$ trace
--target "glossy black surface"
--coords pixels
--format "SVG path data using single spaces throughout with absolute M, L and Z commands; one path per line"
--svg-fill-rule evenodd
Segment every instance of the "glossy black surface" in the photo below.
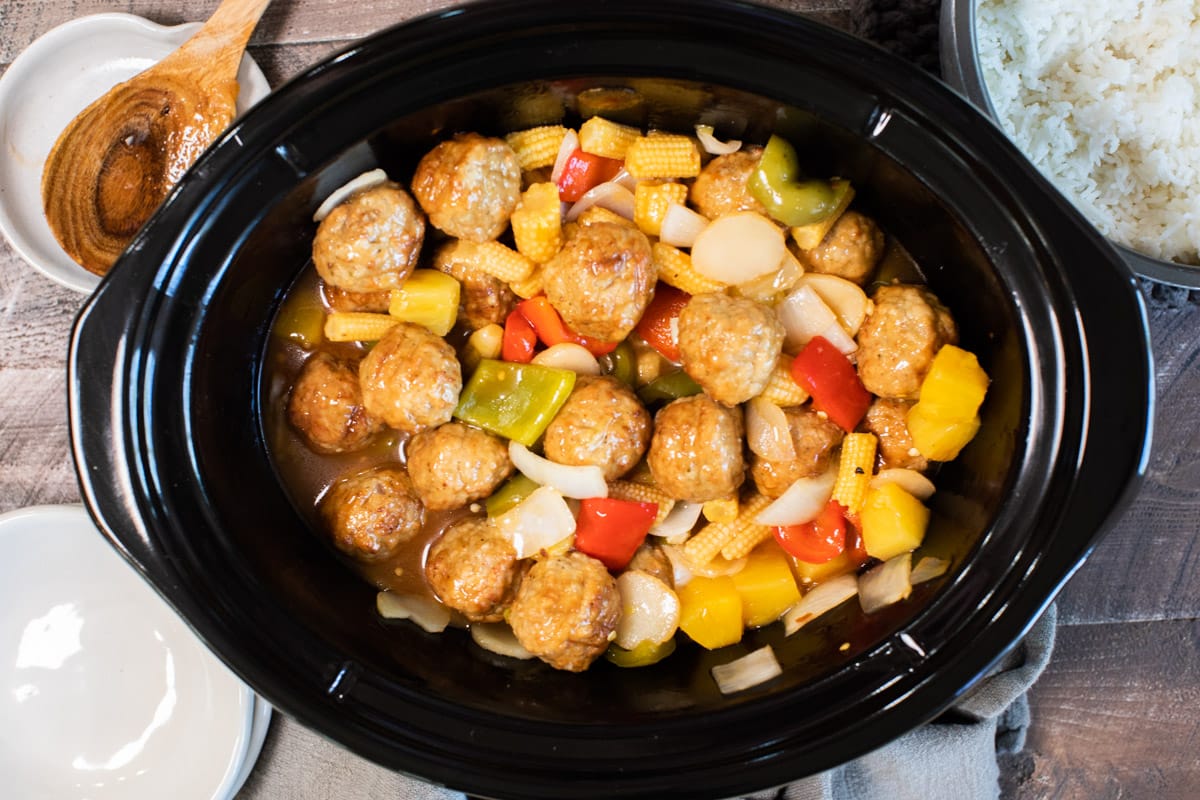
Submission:
M 128 251 L 79 317 L 72 343 L 70 393 L 73 446 L 87 504 L 108 536 L 231 667 L 274 705 L 371 759 L 478 795 L 519 798 L 724 797 L 789 781 L 860 755 L 939 713 L 1014 643 L 1084 557 L 1143 471 L 1152 390 L 1144 314 L 1132 279 L 1116 254 L 1040 179 L 998 131 L 944 86 L 881 51 L 812 22 L 744 4 L 687 1 L 567 3 L 489 2 L 388 30 L 319 65 L 264 101 L 201 160 Z M 259 408 L 262 358 L 273 312 L 309 254 L 314 208 L 330 189 L 376 164 L 403 180 L 434 138 L 461 128 L 493 132 L 550 121 L 581 88 L 632 85 L 649 99 L 647 124 L 686 130 L 699 118 L 716 124 L 718 135 L 762 140 L 775 131 L 795 141 L 813 171 L 852 177 L 862 205 L 914 254 L 994 380 L 979 437 L 956 463 L 941 470 L 928 548 L 954 557 L 952 574 L 900 605 L 865 620 L 852 604 L 789 640 L 773 627 L 715 654 L 688 645 L 654 668 L 622 671 L 603 662 L 583 676 L 490 657 L 457 631 L 433 637 L 407 624 L 384 624 L 374 615 L 373 594 L 299 518 L 277 482 L 263 439 Z M 769 641 L 787 670 L 772 683 L 730 698 L 718 695 L 707 669 Z M 921 646 L 923 657 L 900 641 L 901 630 Z

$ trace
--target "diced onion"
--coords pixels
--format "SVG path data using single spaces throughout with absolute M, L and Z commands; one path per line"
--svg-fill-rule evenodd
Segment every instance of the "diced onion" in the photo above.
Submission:
M 790 461 L 796 458 L 796 452 L 787 417 L 779 406 L 761 397 L 754 397 L 747 403 L 745 413 L 745 428 L 748 447 L 755 454 L 769 461 Z
M 685 541 L 696 524 L 702 511 L 703 504 L 686 501 L 677 501 L 664 519 L 649 529 L 649 534 L 662 538 L 669 544 L 681 544 Z
M 576 518 L 563 496 L 554 488 L 542 485 L 514 507 L 493 518 L 493 523 L 502 535 L 508 539 L 516 551 L 518 559 L 529 558 L 544 550 L 549 550 L 575 532 Z
M 733 294 L 757 301 L 769 305 L 776 305 L 784 296 L 798 285 L 804 274 L 803 267 L 791 252 L 785 249 L 784 255 L 775 271 L 734 287 Z
M 689 560 L 684 556 L 682 547 L 671 544 L 665 544 L 662 548 L 672 567 L 673 586 L 677 589 L 686 585 L 693 577 Z
M 927 556 L 920 559 L 912 569 L 910 576 L 910 581 L 914 586 L 939 577 L 947 571 L 950 565 L 949 560 Z
M 709 224 L 709 220 L 700 214 L 685 206 L 677 203 L 671 203 L 667 207 L 661 223 L 660 236 L 660 241 L 674 247 L 691 248 L 699 235 Z
M 757 524 L 769 526 L 787 526 L 810 522 L 818 516 L 828 503 L 836 480 L 836 470 L 831 469 L 818 476 L 801 478 L 797 480 L 778 498 L 760 512 L 754 519 Z
M 722 142 L 715 138 L 713 126 L 697 124 L 695 129 L 698 140 L 706 152 L 713 155 L 723 155 L 737 152 L 742 146 L 742 140 L 730 140 L 726 142 Z
M 911 571 L 911 553 L 903 553 L 878 565 L 859 577 L 859 600 L 864 612 L 871 613 L 908 597 L 912 592 Z
M 765 216 L 752 211 L 744 211 L 721 217 L 709 223 L 696 238 L 691 251 L 693 268 L 705 277 L 731 285 L 741 284 L 777 270 L 787 248 L 783 231 Z
M 596 359 L 587 349 L 580 345 L 572 342 L 563 342 L 551 346 L 534 356 L 532 363 L 544 366 L 563 369 L 585 375 L 599 375 L 601 371 L 600 365 Z
M 500 655 L 516 659 L 527 660 L 535 657 L 516 638 L 509 626 L 501 621 L 494 623 L 472 623 L 470 627 L 470 634 L 475 643 L 485 650 Z
M 593 465 L 571 466 L 556 463 L 533 453 L 517 441 L 509 441 L 509 455 L 516 469 L 538 484 L 555 488 L 564 496 L 580 499 L 607 496 L 607 485 L 601 468 Z
M 628 171 L 623 165 L 610 181 L 632 192 L 634 192 L 638 181 Z
M 896 468 L 882 470 L 872 477 L 869 484 L 873 489 L 888 483 L 894 483 L 907 492 L 920 500 L 927 500 L 935 493 L 936 488 L 932 481 L 916 470 Z
M 572 205 L 565 218 L 565 222 L 573 222 L 585 211 L 594 206 L 605 208 L 627 219 L 633 220 L 635 212 L 635 196 L 631 191 L 612 181 L 599 184 L 588 191 L 576 202 Z
M 661 580 L 641 570 L 628 570 L 617 578 L 617 588 L 621 598 L 621 615 L 615 631 L 615 643 L 623 649 L 632 650 L 644 641 L 659 644 L 671 638 L 677 630 L 680 616 L 680 603 L 676 593 Z
M 387 591 L 377 593 L 377 612 L 386 619 L 410 619 L 425 631 L 431 633 L 439 633 L 445 630 L 451 619 L 450 611 L 444 606 L 429 598 L 410 595 L 400 595 Z
M 554 164 L 551 175 L 551 181 L 557 185 L 564 170 L 571 154 L 575 152 L 579 147 L 579 141 L 578 134 L 573 130 L 568 130 L 561 145 Z
M 682 546 L 670 545 L 664 545 L 663 549 L 671 560 L 673 565 L 678 561 L 680 566 L 691 576 L 711 578 L 733 575 L 741 571 L 747 563 L 747 557 L 730 560 L 719 554 L 704 564 L 697 564 L 689 557 Z M 676 587 L 684 585 L 677 580 Z
M 806 624 L 835 608 L 856 595 L 859 591 L 857 577 L 852 573 L 847 573 L 823 582 L 819 584 L 802 597 L 800 601 L 783 615 L 786 635 L 790 636 Z
M 786 331 L 785 349 L 791 352 L 797 352 L 814 337 L 822 336 L 841 352 L 847 355 L 857 350 L 857 344 L 842 326 L 835 314 L 809 285 L 803 283 L 783 300 L 777 308 L 777 313 Z
M 361 174 L 335 190 L 323 201 L 313 214 L 313 222 L 320 222 L 337 206 L 356 192 L 372 188 L 385 182 L 388 178 L 384 170 L 376 169 Z
M 834 313 L 841 324 L 851 336 L 856 335 L 867 314 L 870 301 L 862 288 L 850 281 L 832 274 L 808 273 L 799 282 L 812 288 L 816 293 Z
M 730 694 L 743 691 L 782 675 L 782 669 L 770 645 L 763 647 L 729 663 L 713 667 L 711 672 L 722 694 Z

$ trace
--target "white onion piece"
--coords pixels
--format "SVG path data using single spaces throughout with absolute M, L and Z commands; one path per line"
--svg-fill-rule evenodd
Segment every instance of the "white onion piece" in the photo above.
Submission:
M 702 511 L 703 504 L 686 501 L 677 501 L 664 519 L 649 529 L 649 534 L 662 538 L 669 544 L 681 544 L 685 541 L 696 524 Z
M 562 369 L 585 375 L 599 375 L 601 371 L 600 365 L 596 359 L 587 349 L 580 345 L 572 342 L 563 342 L 549 347 L 533 357 L 532 363 L 544 366 Z
M 914 586 L 939 577 L 947 571 L 950 565 L 949 560 L 927 556 L 920 559 L 911 571 L 910 581 Z
M 607 485 L 600 467 L 591 465 L 581 466 L 571 466 L 556 463 L 533 453 L 524 446 L 514 440 L 509 442 L 509 455 L 516 469 L 538 484 L 553 487 L 564 496 L 580 499 L 607 496 Z
M 578 134 L 573 130 L 568 130 L 559 149 L 551 174 L 551 181 L 557 185 L 564 169 L 570 156 L 575 150 L 579 148 L 579 141 Z
M 500 533 L 510 541 L 520 559 L 532 557 L 543 550 L 548 550 L 574 533 L 576 526 L 576 517 L 560 492 L 550 486 L 541 486 L 514 507 L 493 518 L 493 523 Z
M 450 611 L 444 606 L 430 598 L 408 595 L 400 595 L 384 591 L 377 594 L 377 612 L 386 619 L 410 619 L 425 631 L 431 633 L 439 633 L 445 630 L 451 619 Z
M 731 285 L 743 283 L 777 270 L 786 251 L 786 245 L 783 231 L 765 216 L 751 211 L 745 211 L 723 216 L 709 223 L 694 240 L 691 253 L 693 268 L 705 277 Z
M 664 545 L 663 549 L 674 563 L 677 559 L 691 576 L 711 578 L 733 575 L 742 570 L 747 562 L 747 557 L 743 557 L 730 561 L 719 554 L 704 564 L 697 564 L 689 557 L 682 546 Z M 676 587 L 683 585 L 676 580 Z
M 897 468 L 880 470 L 869 482 L 870 488 L 877 488 L 888 483 L 894 483 L 911 495 L 921 500 L 927 500 L 935 493 L 936 488 L 932 481 L 916 470 Z
M 785 350 L 796 353 L 814 337 L 822 336 L 841 352 L 847 355 L 857 350 L 857 344 L 842 326 L 835 314 L 811 287 L 803 283 L 783 300 L 777 308 L 777 314 L 786 331 Z
M 385 182 L 388 178 L 384 170 L 376 169 L 361 174 L 335 190 L 322 202 L 313 214 L 313 222 L 320 222 L 337 206 L 356 192 L 372 188 Z
M 859 577 L 859 600 L 864 612 L 871 613 L 908 597 L 912 592 L 911 571 L 911 553 L 903 553 L 878 565 Z
M 706 152 L 713 155 L 723 155 L 737 152 L 742 146 L 742 140 L 730 140 L 726 142 L 722 142 L 715 138 L 713 126 L 697 124 L 695 128 L 697 138 Z
M 782 674 L 782 669 L 770 645 L 763 647 L 729 663 L 713 667 L 711 672 L 722 694 L 731 694 L 748 689 L 772 679 Z
M 795 288 L 804 274 L 804 268 L 790 251 L 785 249 L 784 255 L 775 271 L 738 285 L 733 293 L 774 307 L 787 292 Z
M 856 335 L 866 317 L 870 301 L 863 289 L 853 282 L 832 274 L 807 273 L 800 279 L 800 283 L 813 289 L 816 293 L 834 313 L 841 324 L 851 336 Z
M 751 399 L 745 406 L 745 428 L 748 447 L 753 453 L 769 461 L 790 461 L 796 458 L 796 450 L 786 415 L 779 406 L 759 396 Z
M 635 197 L 631 191 L 612 181 L 608 181 L 595 186 L 583 195 L 577 202 L 572 205 L 565 218 L 565 222 L 573 222 L 585 211 L 594 206 L 605 208 L 627 219 L 632 220 L 635 213 Z
M 632 192 L 635 191 L 638 180 L 632 176 L 623 165 L 610 181 L 623 187 Z
M 836 470 L 831 469 L 818 476 L 801 478 L 797 480 L 778 498 L 760 512 L 754 519 L 757 524 L 769 526 L 783 526 L 794 525 L 810 522 L 818 516 L 828 503 L 836 480 Z
M 823 582 L 819 584 L 802 597 L 800 601 L 783 615 L 786 635 L 790 636 L 806 624 L 835 608 L 856 595 L 858 591 L 858 581 L 854 573 L 847 573 Z
M 683 205 L 676 203 L 670 203 L 667 208 L 662 219 L 659 238 L 663 243 L 676 247 L 691 248 L 699 234 L 709 225 L 709 221 L 706 217 Z
M 684 556 L 682 547 L 670 544 L 664 544 L 661 549 L 667 556 L 672 568 L 673 585 L 677 589 L 686 585 L 692 579 L 693 574 L 690 568 L 688 559 Z
M 644 641 L 659 644 L 671 638 L 677 630 L 680 616 L 680 603 L 676 593 L 661 580 L 641 570 L 627 570 L 617 578 L 617 586 L 621 599 L 621 615 L 615 631 L 615 644 L 627 650 L 632 650 Z
M 470 627 L 470 634 L 475 643 L 485 650 L 500 655 L 516 659 L 527 660 L 535 657 L 517 639 L 508 625 L 502 622 L 494 623 L 472 623 Z

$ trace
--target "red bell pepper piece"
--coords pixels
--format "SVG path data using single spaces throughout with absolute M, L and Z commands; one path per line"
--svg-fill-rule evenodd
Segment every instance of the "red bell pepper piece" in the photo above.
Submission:
M 846 431 L 853 431 L 866 412 L 873 396 L 863 387 L 853 364 L 825 338 L 819 336 L 813 338 L 797 355 L 791 364 L 791 374 L 796 383 L 812 396 L 814 408 L 825 412 L 827 416 Z
M 575 533 L 574 548 L 599 560 L 612 570 L 624 569 L 644 540 L 657 515 L 659 504 L 621 500 L 613 498 L 591 498 L 582 500 Z
M 791 526 L 774 526 L 773 531 L 775 538 L 786 552 L 800 560 L 812 564 L 823 564 L 838 556 L 846 549 L 848 525 L 844 506 L 831 499 L 815 520 Z
M 529 363 L 533 358 L 537 341 L 535 330 L 519 309 L 515 309 L 506 318 L 502 343 L 501 357 L 505 361 L 520 363 Z
M 558 181 L 560 201 L 573 203 L 577 201 L 590 189 L 613 178 L 624 163 L 619 160 L 606 158 L 575 149 L 568 158 Z
M 692 296 L 667 284 L 660 282 L 656 285 L 654 297 L 644 313 L 636 328 L 637 333 L 654 349 L 670 361 L 678 363 L 682 360 L 678 346 L 678 317 Z
M 539 296 L 522 301 L 517 305 L 516 311 L 522 314 L 536 333 L 537 337 L 547 346 L 563 343 L 577 343 L 594 355 L 598 356 L 610 353 L 618 346 L 619 342 L 604 342 L 577 334 L 566 325 L 557 311 L 545 296 Z

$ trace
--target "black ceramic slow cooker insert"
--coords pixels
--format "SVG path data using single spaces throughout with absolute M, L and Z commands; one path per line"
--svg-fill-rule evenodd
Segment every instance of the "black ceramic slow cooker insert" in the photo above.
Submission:
M 72 443 L 87 505 L 108 537 L 234 671 L 282 711 L 378 763 L 479 795 L 507 798 L 725 797 L 787 782 L 859 756 L 940 713 L 1013 645 L 1085 556 L 1143 473 L 1152 391 L 1145 319 L 1134 282 L 1118 257 L 980 114 L 928 75 L 862 42 L 811 21 L 742 3 L 685 0 L 561 3 L 550 0 L 499 0 L 435 14 L 380 33 L 312 68 L 255 107 L 200 160 L 131 246 L 80 314 L 70 350 Z M 687 643 L 654 667 L 626 671 L 601 662 L 581 676 L 487 654 L 459 630 L 433 637 L 406 623 L 384 624 L 374 612 L 374 591 L 344 564 L 287 500 L 266 447 L 262 419 L 264 355 L 273 314 L 310 256 L 313 210 L 334 187 L 377 165 L 402 181 L 436 140 L 460 129 L 492 134 L 573 117 L 575 96 L 596 86 L 633 88 L 646 100 L 643 125 L 687 131 L 698 121 L 712 122 L 720 135 L 761 142 L 777 132 L 796 144 L 807 169 L 851 178 L 861 206 L 912 253 L 993 379 L 980 433 L 961 458 L 940 471 L 927 548 L 952 558 L 953 569 L 909 600 L 867 618 L 852 603 L 787 639 L 778 625 L 750 634 L 743 644 L 712 653 Z M 724 698 L 707 670 L 766 642 L 773 646 L 786 672 L 768 684 Z

